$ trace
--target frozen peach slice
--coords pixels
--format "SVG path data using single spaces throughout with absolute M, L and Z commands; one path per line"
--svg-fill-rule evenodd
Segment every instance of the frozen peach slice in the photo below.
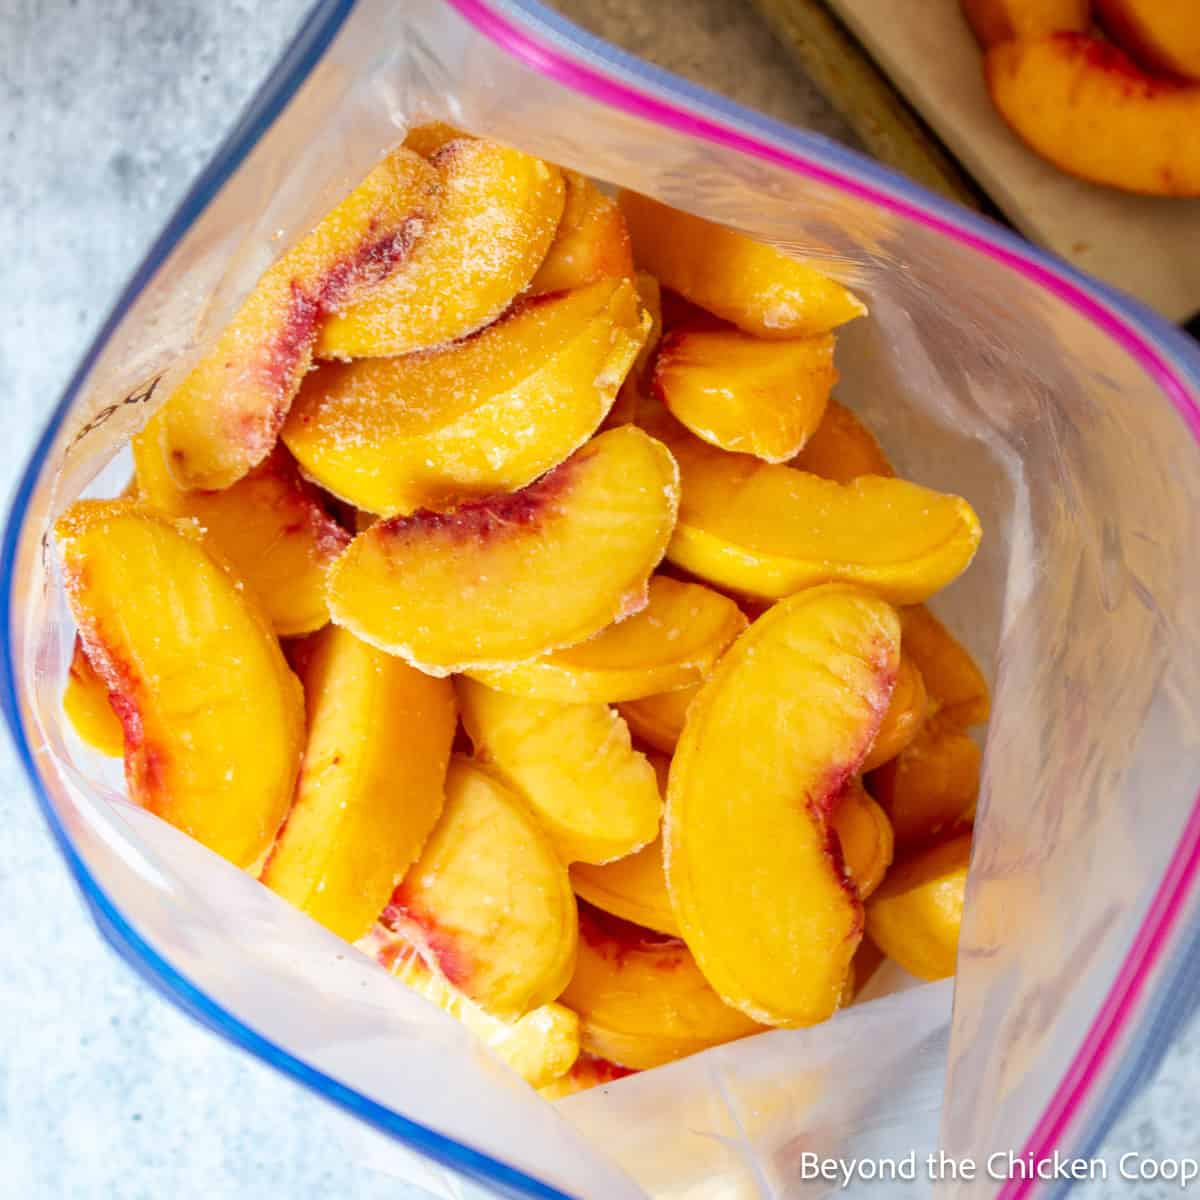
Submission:
M 698 683 L 671 692 L 661 693 L 630 701 L 620 702 L 617 707 L 634 736 L 664 754 L 672 754 L 682 733 L 688 707 L 701 687 Z
M 68 600 L 87 655 L 104 682 L 124 728 L 126 780 L 131 798 L 240 867 L 254 865 L 271 845 L 291 799 L 300 762 L 304 732 L 303 696 L 266 618 L 240 581 L 206 549 L 191 527 L 126 501 L 77 501 L 54 525 Z
M 1040 37 L 1060 31 L 1086 31 L 1090 23 L 1090 0 L 961 0 L 961 7 L 979 42 L 984 49 L 1009 40 Z M 1150 0 L 1152 4 L 1162 0 Z
M 632 239 L 635 261 L 656 276 L 662 285 L 747 332 L 765 338 L 787 338 L 821 334 L 867 312 L 866 307 L 849 290 L 810 266 L 734 230 L 672 208 L 635 192 L 622 191 L 618 198 Z
M 943 724 L 962 729 L 987 721 L 990 710 L 989 690 L 982 673 L 967 650 L 925 606 L 913 606 L 901 610 L 904 654 L 919 670 L 929 696 Z
M 1200 10 L 1193 0 L 1097 0 L 1098 11 L 1106 27 L 1126 50 L 1152 69 L 1200 81 Z M 1085 0 L 1074 0 L 1081 6 Z
M 883 953 L 919 979 L 934 980 L 954 975 L 971 845 L 970 834 L 963 834 L 897 865 L 867 905 L 867 928 L 871 939 Z
M 471 139 L 471 135 L 447 123 L 440 121 L 432 121 L 414 127 L 406 134 L 403 145 L 427 159 L 448 143 L 460 139 Z
M 860 899 L 865 901 L 879 886 L 892 862 L 894 847 L 892 828 L 885 812 L 867 793 L 858 778 L 854 778 L 847 785 L 833 812 L 832 826 L 839 839 L 845 869 L 856 887 Z
M 77 637 L 75 643 L 67 682 L 62 701 L 65 714 L 76 734 L 84 743 L 103 754 L 112 757 L 120 757 L 124 750 L 124 733 L 121 722 L 109 701 L 108 687 L 95 671 Z
M 830 399 L 822 419 L 813 435 L 789 465 L 795 468 L 843 484 L 865 475 L 893 477 L 894 471 L 872 433 L 851 411 L 834 399 Z
M 675 521 L 678 487 L 675 461 L 663 445 L 631 425 L 601 433 L 541 480 L 518 492 L 468 503 L 445 514 L 422 510 L 409 517 L 381 520 L 359 534 L 329 572 L 328 596 L 332 618 L 366 640 L 436 675 L 520 661 L 585 640 L 618 618 L 638 612 L 647 602 L 647 580 L 663 553 Z
M 862 906 L 844 871 L 829 832 L 829 815 L 848 778 L 857 772 L 879 729 L 899 665 L 900 625 L 894 609 L 879 597 L 841 583 L 810 589 L 771 607 L 730 647 L 689 708 L 686 724 L 671 766 L 664 837 L 668 887 L 679 926 L 704 975 L 727 1004 L 766 1024 L 796 1026 L 817 1023 L 835 1012 L 862 929 Z
M 649 603 L 640 612 L 605 628 L 591 639 L 540 658 L 470 674 L 492 688 L 518 695 L 567 702 L 614 702 L 648 696 L 699 682 L 707 675 L 716 659 L 747 624 L 746 619 L 733 601 L 703 585 L 655 575 L 649 582 Z
M 905 653 L 902 658 L 891 700 L 871 750 L 863 764 L 863 771 L 872 770 L 894 758 L 916 738 L 928 715 L 929 702 L 922 676 L 909 654 Z
M 853 582 L 899 604 L 920 602 L 955 579 L 972 562 L 981 534 L 978 518 L 966 500 L 898 479 L 864 476 L 844 485 L 795 469 L 716 449 L 677 428 L 663 431 L 681 471 L 681 497 L 678 522 L 666 555 L 672 562 L 709 583 L 754 597 L 776 599 L 825 581 Z
M 512 1020 L 558 998 L 574 968 L 577 940 L 576 906 L 565 866 L 522 798 L 491 771 L 470 760 L 455 755 L 447 772 L 445 808 L 417 861 L 410 868 L 382 916 L 383 924 L 409 938 L 450 983 L 493 1015 Z
M 264 274 L 231 323 L 164 405 L 163 448 L 169 468 L 180 487 L 215 489 L 229 486 L 268 457 L 292 401 L 311 363 L 321 321 L 339 306 L 368 295 L 407 261 L 437 206 L 437 175 L 431 166 L 414 153 L 400 147 L 379 164 L 358 187 Z
M 576 288 L 605 277 L 632 278 L 634 269 L 629 237 L 621 211 L 615 201 L 601 192 L 590 180 L 574 171 L 565 170 L 563 174 L 565 185 L 565 202 L 556 235 L 530 284 L 530 292 L 534 294 Z
M 633 1070 L 594 1056 L 581 1053 L 569 1070 L 561 1077 L 538 1089 L 543 1098 L 550 1101 L 559 1100 L 597 1086 L 603 1086 L 637 1073 Z
M 333 494 L 365 510 L 387 515 L 406 515 L 422 507 L 444 508 L 476 496 L 523 488 L 576 450 L 600 425 L 647 332 L 649 320 L 641 311 L 631 282 L 609 279 L 576 290 L 522 301 L 501 319 L 465 341 L 420 354 L 323 366 L 306 380 L 282 433 L 283 439 L 308 475 Z
M 132 441 L 138 491 L 142 501 L 170 516 L 196 518 L 210 544 L 226 557 L 256 594 L 279 636 L 297 636 L 321 628 L 329 619 L 324 591 L 327 568 L 349 543 L 350 536 L 329 513 L 316 489 L 302 479 L 294 461 L 282 446 L 277 446 L 263 462 L 227 489 L 216 491 L 179 489 L 165 461 L 163 444 L 164 414 L 161 409 Z
M 703 440 L 723 449 L 754 456 L 768 462 L 782 463 L 796 455 L 820 424 L 837 373 L 833 364 L 834 339 L 832 334 L 767 342 L 734 330 L 679 330 L 665 336 L 654 364 L 653 392 L 682 424 Z
M 554 238 L 564 205 L 564 183 L 559 169 L 529 155 L 487 140 L 463 138 L 444 143 L 428 160 L 440 180 L 441 202 L 436 216 L 402 268 L 368 298 L 344 307 L 323 325 L 316 353 L 319 358 L 379 357 L 406 354 L 456 340 L 494 321 L 532 280 Z
M 626 855 L 649 843 L 658 833 L 662 804 L 654 770 L 644 755 L 633 750 L 628 730 L 619 715 L 603 703 L 566 703 L 508 695 L 462 677 L 456 682 L 463 724 L 478 757 L 492 765 L 529 803 L 564 862 L 581 861 L 601 864 Z
M 580 944 L 575 972 L 561 999 L 580 1016 L 582 1049 L 587 1053 L 633 1069 L 647 1069 L 762 1031 L 762 1026 L 725 1004 L 707 982 L 686 945 L 680 939 L 656 934 L 594 909 L 580 909 Z
M 1175 196 L 1200 196 L 1200 83 L 1147 74 L 1117 47 L 1085 33 L 1058 33 L 1042 39 L 1004 42 L 988 50 L 985 61 L 986 82 L 994 105 L 1013 131 L 1039 154 L 1067 172 L 1094 182 L 1144 194 Z
M 354 941 L 369 931 L 430 833 L 442 810 L 445 776 L 456 725 L 455 702 L 451 682 L 422 674 L 400 660 L 386 655 L 335 626 L 316 634 L 297 657 L 306 699 L 308 737 L 295 800 L 260 878 L 264 884 L 346 940 Z

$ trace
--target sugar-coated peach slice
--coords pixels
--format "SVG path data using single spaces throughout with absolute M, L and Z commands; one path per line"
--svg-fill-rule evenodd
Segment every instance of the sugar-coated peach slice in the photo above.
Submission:
M 230 487 L 218 491 L 184 490 L 177 485 L 164 457 L 165 413 L 160 409 L 132 443 L 139 495 L 144 502 L 170 516 L 196 518 L 213 548 L 225 556 L 256 594 L 279 636 L 307 634 L 327 624 L 329 617 L 324 591 L 327 568 L 349 543 L 350 536 L 329 513 L 316 489 L 302 478 L 293 459 L 282 446 Z
M 445 122 L 439 121 L 431 121 L 414 127 L 406 134 L 403 145 L 407 148 L 428 159 L 448 143 L 460 139 L 469 139 L 473 136 Z
M 321 321 L 339 306 L 368 295 L 409 259 L 437 205 L 437 176 L 433 168 L 413 152 L 400 147 L 379 164 L 348 197 L 266 272 L 213 347 L 164 404 L 163 445 L 167 463 L 180 487 L 214 489 L 227 487 L 268 457 L 291 403 L 310 365 Z
M 354 941 L 369 931 L 428 837 L 442 810 L 445 777 L 456 726 L 456 709 L 451 682 L 430 677 L 356 639 L 344 630 L 331 626 L 315 636 L 296 656 L 306 699 L 308 738 L 295 799 L 260 878 L 264 884 L 346 940 Z
M 462 1023 L 498 1058 L 535 1088 L 550 1086 L 570 1071 L 579 1056 L 580 1036 L 578 1015 L 558 1002 L 541 1005 L 513 1021 L 505 1021 L 485 1011 L 446 980 L 444 976 L 429 967 L 411 943 L 380 924 L 356 943 L 359 949 L 376 960 L 404 984 Z
M 771 607 L 729 648 L 692 703 L 671 768 L 664 836 L 667 881 L 676 917 L 704 975 L 725 1001 L 762 1023 L 797 1026 L 819 1022 L 835 1012 L 862 929 L 862 906 L 831 841 L 828 817 L 848 778 L 857 772 L 878 731 L 899 667 L 900 625 L 894 609 L 875 595 L 841 583 L 812 588 Z
M 596 910 L 581 908 L 579 954 L 574 974 L 561 999 L 580 1016 L 582 1049 L 587 1053 L 632 1069 L 648 1069 L 761 1031 L 763 1027 L 723 1002 L 706 980 L 685 944 L 680 939 L 656 934 Z
M 1091 181 L 1139 193 L 1169 196 L 1200 196 L 1200 84 L 1146 73 L 1116 46 L 1083 33 L 1059 33 L 1040 39 L 1006 42 L 992 47 L 985 56 L 986 81 L 994 105 L 1013 131 L 1039 154 L 1067 172 Z
M 120 757 L 124 750 L 124 731 L 120 720 L 109 701 L 108 687 L 93 668 L 83 648 L 82 642 L 77 636 L 62 701 L 65 714 L 76 734 L 84 743 L 103 754 L 112 757 Z
M 1090 0 L 961 0 L 961 7 L 978 40 L 984 49 L 1009 40 L 1041 37 L 1060 31 L 1086 31 L 1090 24 Z
M 240 867 L 255 865 L 271 844 L 292 798 L 305 733 L 301 686 L 288 667 L 266 617 L 238 579 L 206 549 L 194 529 L 128 501 L 87 501 L 74 503 L 55 525 L 68 601 L 89 659 L 104 682 L 124 728 L 126 780 L 131 798 Z
M 576 172 L 564 170 L 565 200 L 557 232 L 529 287 L 532 294 L 576 288 L 605 277 L 633 278 L 634 270 L 630 240 L 621 211 L 615 201 L 601 192 L 590 180 Z
M 665 205 L 637 193 L 623 190 L 618 197 L 632 239 L 635 261 L 656 276 L 662 285 L 749 333 L 766 338 L 786 338 L 821 334 L 867 312 L 866 307 L 847 289 L 810 266 L 741 233 Z
M 907 653 L 902 656 L 900 667 L 890 703 L 871 750 L 863 764 L 863 771 L 872 770 L 892 759 L 913 742 L 927 719 L 930 706 L 923 679 L 911 656 Z
M 1123 48 L 1154 70 L 1200 81 L 1200 11 L 1192 0 L 1097 0 L 1097 7 L 1104 24 Z
M 558 1079 L 538 1089 L 543 1098 L 550 1101 L 562 1099 L 597 1086 L 603 1086 L 638 1072 L 594 1056 L 581 1053 L 569 1070 Z
M 542 479 L 519 492 L 468 503 L 445 514 L 422 510 L 409 517 L 381 520 L 359 535 L 330 571 L 327 592 L 332 618 L 364 639 L 435 675 L 520 661 L 585 640 L 615 620 L 639 611 L 647 602 L 647 580 L 661 558 L 675 522 L 678 495 L 677 468 L 667 448 L 632 425 L 601 433 Z
M 978 518 L 966 500 L 898 479 L 864 476 L 844 485 L 783 465 L 767 464 L 747 455 L 727 453 L 657 419 L 649 426 L 667 441 L 681 471 L 681 497 L 678 522 L 667 553 L 669 560 L 696 576 L 718 586 L 757 598 L 776 599 L 825 581 L 844 581 L 867 587 L 896 604 L 918 603 L 953 580 L 970 564 L 982 535 Z
M 595 431 L 610 408 L 650 325 L 628 280 L 607 279 L 576 290 L 520 301 L 506 316 L 466 340 L 425 353 L 323 366 L 307 378 L 281 435 L 307 474 L 330 492 L 366 511 L 403 516 L 423 507 L 444 508 L 473 497 L 520 489 L 565 459 Z
M 822 419 L 815 432 L 789 465 L 797 469 L 844 484 L 864 475 L 893 476 L 895 472 L 873 435 L 851 411 L 834 399 L 830 399 Z
M 784 463 L 800 451 L 821 422 L 837 373 L 833 363 L 834 339 L 832 334 L 767 342 L 734 330 L 694 330 L 683 328 L 669 333 L 663 340 L 654 364 L 653 391 L 679 421 L 703 440 L 723 449 L 751 455 L 771 463 Z
M 650 842 L 658 834 L 662 804 L 654 770 L 644 755 L 633 750 L 628 730 L 619 715 L 603 703 L 568 703 L 507 695 L 465 677 L 456 681 L 463 724 L 478 758 L 490 764 L 526 799 L 564 862 L 606 863 L 629 854 Z
M 697 683 L 708 674 L 714 661 L 745 627 L 747 620 L 733 601 L 709 588 L 659 575 L 650 579 L 648 604 L 640 612 L 609 626 L 589 640 L 536 659 L 470 674 L 490 687 L 517 695 L 568 702 L 613 702 L 643 697 Z
M 672 754 L 682 733 L 688 707 L 700 688 L 700 684 L 694 684 L 677 690 L 619 703 L 617 707 L 635 736 L 663 754 Z
M 860 899 L 865 901 L 879 886 L 892 862 L 894 851 L 894 841 L 891 825 L 884 810 L 867 793 L 856 776 L 848 783 L 836 805 L 831 821 L 839 840 L 845 869 L 856 887 Z
M 870 938 L 884 954 L 919 979 L 934 980 L 954 975 L 971 844 L 970 834 L 963 834 L 897 865 L 867 905 L 867 926 Z
M 924 605 L 901 609 L 904 653 L 919 671 L 930 699 L 943 725 L 964 729 L 987 721 L 990 713 L 989 691 L 982 673 L 968 651 Z
M 379 357 L 406 354 L 456 340 L 495 320 L 532 280 L 555 235 L 564 205 L 564 183 L 559 169 L 529 155 L 487 140 L 463 138 L 446 142 L 432 154 L 427 165 L 437 170 L 441 197 L 439 211 L 401 269 L 367 299 L 346 305 L 323 325 L 317 348 L 319 358 Z
M 447 773 L 445 808 L 417 861 L 411 867 L 384 912 L 382 922 L 414 943 L 449 982 L 493 1015 L 512 1020 L 556 999 L 573 972 L 577 941 L 577 910 L 566 869 L 549 839 L 520 796 L 491 771 L 466 758 L 454 756 Z

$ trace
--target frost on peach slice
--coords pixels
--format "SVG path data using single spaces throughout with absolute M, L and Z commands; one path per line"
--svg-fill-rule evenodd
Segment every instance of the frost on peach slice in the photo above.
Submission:
M 327 568 L 349 543 L 349 535 L 327 510 L 315 488 L 302 479 L 293 458 L 278 444 L 264 461 L 228 488 L 214 491 L 181 489 L 176 483 L 163 455 L 164 412 L 160 409 L 132 442 L 139 496 L 146 504 L 172 517 L 195 517 L 212 547 L 227 558 L 255 593 L 280 637 L 309 633 L 327 624 L 329 616 L 324 593 Z
M 497 318 L 530 283 L 553 241 L 564 206 L 564 183 L 559 169 L 527 154 L 484 139 L 459 138 L 443 144 L 428 160 L 440 180 L 441 201 L 437 214 L 402 268 L 368 299 L 344 305 L 323 327 L 317 349 L 319 359 L 394 356 L 441 345 L 469 334 Z
M 561 1000 L 580 1017 L 582 1049 L 587 1053 L 632 1069 L 649 1069 L 761 1031 L 763 1027 L 723 1002 L 706 980 L 682 940 L 654 933 L 594 909 L 580 909 L 580 939 L 577 966 Z
M 680 928 L 705 977 L 723 999 L 757 1021 L 794 1027 L 819 1022 L 835 1012 L 862 929 L 862 907 L 830 835 L 830 813 L 847 780 L 857 772 L 879 728 L 899 665 L 900 626 L 895 610 L 875 595 L 840 583 L 808 590 L 772 606 L 730 647 L 691 705 L 670 772 L 664 839 L 668 888 Z
M 861 301 L 840 284 L 806 264 L 730 228 L 672 208 L 635 192 L 622 191 L 618 197 L 632 239 L 635 261 L 656 276 L 662 285 L 747 332 L 765 338 L 790 338 L 824 333 L 868 311 Z
M 891 825 L 885 812 L 866 791 L 859 777 L 853 777 L 847 784 L 836 805 L 831 821 L 833 830 L 838 836 L 845 870 L 856 887 L 860 899 L 864 901 L 878 888 L 893 860 L 894 842 Z
M 470 338 L 431 352 L 324 366 L 308 377 L 281 435 L 306 472 L 330 492 L 366 511 L 403 516 L 421 508 L 444 508 L 473 497 L 522 488 L 566 458 L 594 432 L 606 415 L 650 325 L 629 281 L 608 279 L 576 290 L 522 301 L 501 319 Z
M 417 861 L 411 867 L 383 913 L 382 923 L 411 940 L 448 981 L 494 1016 L 512 1020 L 556 999 L 573 971 L 577 941 L 577 910 L 564 863 L 521 797 L 487 767 L 455 755 L 447 772 L 445 808 Z
M 708 673 L 718 656 L 746 626 L 746 619 L 733 601 L 709 588 L 659 575 L 650 579 L 648 604 L 640 612 L 609 626 L 585 642 L 525 662 L 469 673 L 490 687 L 516 695 L 566 702 L 613 702 L 644 697 L 697 683 Z
M 406 135 L 403 143 L 405 147 L 428 159 L 449 142 L 461 139 L 469 139 L 473 136 L 443 121 L 430 121 L 411 128 Z
M 661 558 L 675 522 L 677 495 L 677 468 L 667 448 L 635 427 L 624 426 L 597 436 L 542 479 L 519 492 L 471 502 L 443 514 L 426 510 L 377 522 L 357 536 L 329 573 L 328 596 L 332 618 L 368 641 L 434 674 L 447 674 L 523 660 L 585 640 L 615 620 L 639 611 L 647 602 L 647 580 Z
M 264 884 L 347 941 L 355 941 L 370 929 L 435 825 L 443 806 L 445 776 L 456 726 L 456 710 L 451 682 L 424 675 L 407 664 L 361 642 L 344 630 L 331 626 L 309 640 L 296 654 L 306 700 L 308 737 L 295 799 L 260 877 Z
M 68 600 L 88 657 L 105 683 L 124 729 L 126 778 L 131 798 L 242 868 L 255 864 L 269 847 L 287 811 L 300 762 L 304 733 L 303 694 L 262 611 L 238 579 L 206 549 L 191 527 L 126 501 L 79 501 L 54 525 Z
M 672 755 L 682 733 L 688 708 L 700 689 L 701 684 L 697 683 L 677 690 L 619 703 L 617 707 L 635 737 L 664 754 Z
M 627 728 L 618 714 L 603 703 L 567 703 L 508 695 L 462 677 L 456 683 L 463 724 L 478 758 L 490 764 L 526 799 L 564 862 L 580 861 L 602 863 L 627 855 L 650 842 L 658 834 L 662 804 L 654 769 L 644 755 L 633 750 Z
M 87 745 L 108 757 L 121 757 L 124 749 L 124 734 L 120 719 L 110 703 L 108 688 L 92 666 L 78 636 L 75 641 L 67 682 L 62 701 L 64 712 L 76 735 Z
M 309 233 L 268 269 L 214 345 L 164 404 L 163 446 L 169 468 L 181 488 L 227 488 L 268 456 L 303 378 L 310 367 L 321 321 L 339 306 L 368 295 L 403 264 L 418 244 L 437 205 L 437 176 L 433 168 L 412 151 L 397 148 Z
M 767 342 L 734 330 L 677 329 L 664 338 L 654 364 L 653 391 L 679 421 L 700 438 L 723 449 L 754 456 L 768 462 L 782 463 L 796 455 L 820 424 L 837 374 L 833 364 L 834 338 L 832 334 Z
M 836 400 L 830 399 L 822 419 L 815 432 L 789 465 L 795 468 L 840 483 L 848 483 L 862 475 L 894 476 L 894 471 L 874 436 L 854 413 Z
M 574 171 L 564 170 L 565 202 L 555 237 L 528 290 L 533 294 L 576 288 L 605 277 L 633 278 L 634 268 L 629 237 L 621 211 L 615 201 L 601 192 L 590 180 Z
M 901 612 L 904 652 L 920 672 L 935 710 L 943 724 L 963 730 L 988 720 L 990 709 L 989 689 L 982 673 L 969 652 L 924 605 L 904 608 Z
M 917 737 L 927 718 L 930 705 L 922 677 L 910 654 L 904 653 L 902 657 L 892 697 L 877 735 L 863 766 L 864 772 L 875 769 L 898 755 Z

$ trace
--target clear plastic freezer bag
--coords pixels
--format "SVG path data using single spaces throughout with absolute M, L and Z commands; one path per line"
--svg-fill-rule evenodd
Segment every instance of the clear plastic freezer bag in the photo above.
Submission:
M 371 1158 L 444 1196 L 493 1193 L 601 1198 L 820 1195 L 839 1184 L 805 1178 L 805 1154 L 857 1158 L 943 1151 L 979 1163 L 976 1181 L 942 1185 L 954 1196 L 1024 1195 L 1032 1184 L 985 1169 L 990 1155 L 1085 1155 L 1168 1037 L 1194 984 L 1187 951 L 1200 934 L 1200 605 L 1200 357 L 1186 339 L 1152 316 L 1011 237 L 823 139 L 785 129 L 624 57 L 532 4 L 458 0 L 348 0 L 318 5 L 289 53 L 151 251 L 54 414 L 17 495 L 4 542 L 5 708 L 47 818 L 104 934 L 139 971 L 198 1018 L 375 1127 Z M 905 475 L 970 497 L 987 531 L 979 559 L 939 606 L 982 662 L 994 664 L 994 698 L 957 982 L 901 989 L 812 1029 L 766 1033 L 549 1105 L 490 1058 L 464 1030 L 254 882 L 123 799 L 118 771 L 105 774 L 65 736 L 59 696 L 73 631 L 44 535 L 55 516 L 84 490 L 115 491 L 127 471 L 114 456 L 282 245 L 311 225 L 416 120 L 439 118 L 750 232 L 818 262 L 863 293 L 873 312 L 842 337 L 840 395 L 866 416 Z

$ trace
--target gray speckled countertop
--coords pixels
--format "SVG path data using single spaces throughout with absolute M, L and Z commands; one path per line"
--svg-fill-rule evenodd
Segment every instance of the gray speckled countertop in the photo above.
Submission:
M 181 1198 L 400 1200 L 416 1193 L 355 1163 L 336 1135 L 339 1121 L 318 1101 L 201 1030 L 149 991 L 102 945 L 49 841 L 5 737 L 0 739 L 0 1197 L 17 1200 Z M 0 5 L 0 128 L 5 152 L 0 170 L 0 339 L 0 492 L 7 493 L 38 426 L 135 262 L 281 48 L 308 5 L 305 0 L 8 0 Z M 797 76 L 756 15 L 737 0 L 560 0 L 567 14 L 633 51 L 788 121 L 844 137 L 844 126 Z M 1193 1022 L 1140 1099 L 1114 1129 L 1105 1149 L 1112 1158 L 1127 1148 L 1162 1156 L 1196 1154 L 1200 1141 L 1200 1023 Z M 1154 1198 L 1178 1195 L 1177 1187 L 1109 1182 L 1078 1194 Z

